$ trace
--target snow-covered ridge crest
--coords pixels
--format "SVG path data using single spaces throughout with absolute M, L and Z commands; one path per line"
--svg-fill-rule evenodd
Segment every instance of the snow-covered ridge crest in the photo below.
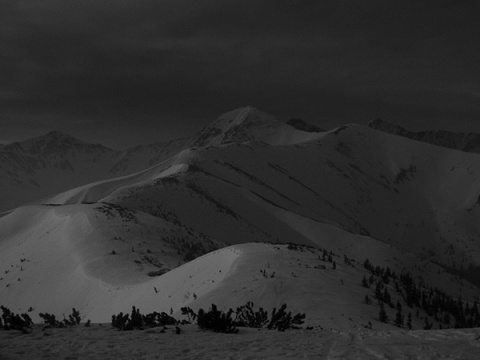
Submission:
M 319 137 L 320 133 L 312 132 L 311 133 L 295 129 L 291 126 L 283 123 L 274 116 L 259 110 L 251 106 L 247 106 L 233 110 L 222 115 L 194 136 L 190 145 L 197 147 L 222 145 L 231 143 L 258 142 L 263 142 L 272 145 L 280 145 L 308 141 Z
M 88 143 L 61 131 L 52 131 L 47 134 L 25 140 L 4 145 L 0 150 L 7 152 L 19 152 L 31 154 L 48 154 L 57 153 L 57 154 L 69 152 L 81 148 L 87 148 L 91 151 L 104 152 L 112 152 L 114 151 L 102 145 Z
M 38 199 L 87 184 L 103 180 L 124 176 L 146 170 L 177 154 L 184 149 L 189 139 L 180 139 L 172 141 L 138 146 L 121 151 L 111 149 L 99 144 L 89 143 L 59 131 L 53 131 L 43 135 L 22 141 L 0 146 L 0 210 L 7 210 Z
M 468 152 L 476 153 L 480 153 L 480 134 L 476 133 L 460 133 L 442 130 L 438 130 L 420 131 L 416 132 L 408 130 L 398 125 L 379 119 L 375 119 L 368 124 L 369 127 L 384 132 L 431 144 L 452 149 Z

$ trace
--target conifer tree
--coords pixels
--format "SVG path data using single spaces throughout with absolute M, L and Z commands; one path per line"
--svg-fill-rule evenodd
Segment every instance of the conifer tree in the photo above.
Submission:
M 430 323 L 427 316 L 425 316 L 425 324 L 423 329 L 426 330 L 430 330 L 432 328 L 433 324 L 434 323 Z
M 396 308 L 397 310 L 395 320 L 395 325 L 399 327 L 403 327 L 404 321 L 404 317 L 402 313 L 402 307 L 400 303 L 400 302 L 397 301 Z
M 391 297 L 387 289 L 387 287 L 384 288 L 383 297 L 383 301 L 391 307 L 393 307 L 393 304 L 391 300 Z
M 382 281 L 378 281 L 376 285 L 376 286 L 375 290 L 374 295 L 378 302 L 383 302 Z
M 379 320 L 382 322 L 387 323 L 388 321 L 388 317 L 383 303 L 380 304 Z

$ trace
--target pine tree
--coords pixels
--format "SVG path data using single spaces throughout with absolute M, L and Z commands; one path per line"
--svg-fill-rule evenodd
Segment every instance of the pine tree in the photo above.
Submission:
M 387 323 L 388 321 L 388 317 L 384 306 L 382 302 L 380 305 L 379 320 L 382 322 Z
M 383 301 L 391 307 L 393 308 L 393 304 L 391 298 L 391 297 L 387 289 L 385 286 L 383 296 Z
M 426 315 L 425 318 L 425 324 L 423 329 L 426 330 L 430 330 L 432 328 L 433 324 L 434 323 L 429 323 L 428 317 Z
M 396 309 L 397 309 L 395 320 L 395 325 L 399 327 L 403 327 L 404 323 L 404 317 L 402 313 L 402 308 L 400 302 L 397 301 Z
M 380 282 L 379 280 L 376 285 L 376 286 L 375 290 L 374 295 L 378 302 L 383 302 L 382 284 L 381 280 Z
M 364 275 L 362 279 L 362 286 L 366 288 L 369 288 L 369 285 L 365 275 Z
M 450 315 L 447 313 L 445 313 L 443 317 L 443 322 L 447 325 L 451 324 L 450 323 Z
M 372 265 L 369 260 L 368 257 L 364 262 L 364 266 L 367 270 L 371 270 L 372 269 Z
M 412 327 L 412 317 L 410 311 L 407 318 L 407 325 L 408 329 L 410 329 L 411 331 Z

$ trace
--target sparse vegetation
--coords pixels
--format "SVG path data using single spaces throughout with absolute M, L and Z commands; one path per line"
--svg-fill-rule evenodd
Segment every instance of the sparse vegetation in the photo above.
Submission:
M 211 308 L 207 311 L 200 308 L 197 314 L 197 324 L 201 329 L 206 330 L 211 330 L 215 332 L 230 333 L 238 333 L 238 330 L 235 325 L 234 319 L 232 318 L 233 310 L 229 309 L 226 313 L 218 310 L 216 305 L 212 304 Z
M 364 267 L 369 270 L 374 279 L 375 285 L 374 292 L 374 296 L 380 307 L 381 313 L 385 303 L 394 309 L 392 298 L 390 291 L 394 293 L 404 301 L 409 308 L 416 309 L 416 317 L 419 318 L 421 309 L 426 314 L 424 321 L 424 329 L 429 329 L 433 328 L 434 322 L 430 322 L 429 317 L 433 318 L 436 323 L 443 328 L 471 328 L 480 326 L 480 312 L 479 305 L 477 301 L 470 303 L 463 301 L 461 297 L 454 298 L 443 291 L 435 287 L 428 287 L 414 280 L 411 274 L 404 271 L 399 275 L 387 268 L 372 265 L 368 259 L 364 263 Z M 394 324 L 402 328 L 405 324 L 402 306 L 397 301 Z M 409 329 L 412 328 L 412 321 L 410 312 L 406 324 Z
M 0 306 L 0 308 L 2 311 L 2 315 L 0 321 L 0 327 L 2 327 L 6 330 L 18 330 L 24 332 L 22 333 L 27 333 L 31 332 L 33 324 L 32 320 L 28 314 L 24 313 L 20 315 L 14 313 L 9 309 L 4 306 Z
M 197 325 L 202 329 L 211 330 L 218 332 L 234 333 L 238 332 L 237 327 L 243 327 L 264 328 L 274 330 L 284 331 L 288 329 L 298 329 L 304 322 L 306 315 L 301 313 L 294 315 L 286 311 L 287 305 L 285 304 L 279 309 L 274 308 L 269 318 L 268 312 L 261 308 L 254 310 L 252 301 L 247 304 L 239 307 L 234 312 L 231 308 L 226 312 L 218 310 L 216 305 L 212 304 L 211 308 L 207 311 L 199 309 L 197 314 L 191 309 L 187 307 L 181 309 L 183 315 L 188 316 L 190 320 L 197 321 Z
M 260 328 L 264 326 L 268 323 L 268 312 L 261 308 L 260 308 L 256 312 L 253 308 L 253 302 L 246 302 L 248 303 L 237 308 L 236 317 L 236 322 L 238 326 L 242 326 L 256 328 Z
M 139 312 L 141 311 L 134 306 L 133 305 L 131 314 L 124 314 L 121 312 L 117 315 L 112 315 L 111 325 L 119 330 L 136 330 L 134 329 L 142 330 L 146 328 L 162 327 L 168 325 L 173 325 L 177 324 L 177 320 L 164 312 L 159 313 L 155 312 L 144 315 Z
M 81 320 L 79 311 L 77 311 L 74 307 L 72 310 L 72 314 L 69 315 L 67 320 L 65 317 L 62 321 L 58 321 L 55 316 L 55 315 L 47 313 L 39 313 L 39 316 L 43 319 L 45 324 L 50 327 L 55 328 L 60 328 L 73 326 L 77 326 L 80 324 Z

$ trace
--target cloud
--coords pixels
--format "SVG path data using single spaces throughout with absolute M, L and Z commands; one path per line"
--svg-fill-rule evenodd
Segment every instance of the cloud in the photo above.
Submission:
M 107 127 L 122 122 L 126 129 L 133 118 L 147 127 L 161 118 L 169 129 L 180 123 L 205 122 L 230 107 L 253 104 L 285 117 L 301 113 L 308 117 L 328 118 L 334 121 L 357 116 L 407 114 L 420 118 L 430 111 L 437 116 L 452 93 L 451 112 L 458 106 L 458 89 L 480 75 L 478 68 L 476 2 L 472 1 L 376 1 L 362 2 L 350 0 L 303 1 L 277 0 L 254 1 L 118 0 L 25 0 L 0 3 L 0 43 L 2 50 L 0 61 L 0 114 L 16 117 L 61 119 L 65 122 L 76 119 L 93 119 Z M 470 109 L 469 116 L 477 110 L 472 100 L 459 101 Z

